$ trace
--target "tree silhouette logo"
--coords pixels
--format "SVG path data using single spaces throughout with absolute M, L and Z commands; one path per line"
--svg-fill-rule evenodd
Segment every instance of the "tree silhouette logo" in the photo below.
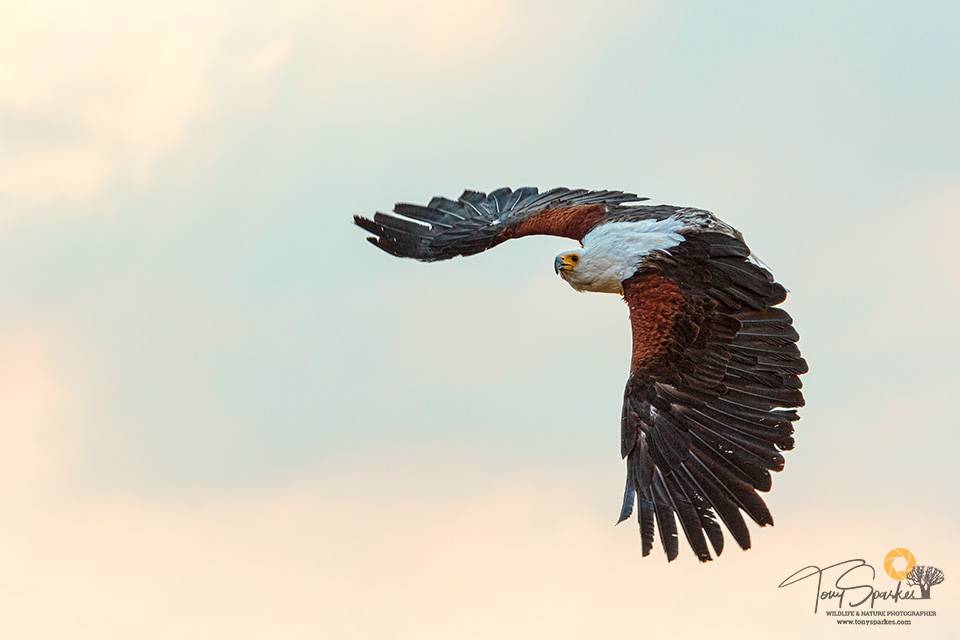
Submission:
M 905 548 L 895 548 L 886 555 L 884 561 L 884 569 L 889 576 L 897 581 L 906 580 L 908 585 L 920 588 L 920 599 L 930 599 L 930 592 L 932 587 L 944 582 L 944 572 L 939 568 L 927 565 L 918 565 L 914 556 L 911 551 Z
M 930 591 L 932 587 L 941 583 L 944 581 L 944 572 L 940 569 L 932 566 L 916 565 L 907 576 L 907 581 L 909 585 L 919 587 L 921 594 L 920 599 L 930 599 Z

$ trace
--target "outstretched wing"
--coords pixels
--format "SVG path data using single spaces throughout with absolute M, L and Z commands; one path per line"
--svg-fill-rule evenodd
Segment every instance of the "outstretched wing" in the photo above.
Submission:
M 785 461 L 780 451 L 793 448 L 793 422 L 799 419 L 795 409 L 803 405 L 799 375 L 808 369 L 797 348 L 798 336 L 787 313 L 776 307 L 787 295 L 766 269 L 749 260 L 750 251 L 739 237 L 709 232 L 690 235 L 673 251 L 650 256 L 636 274 L 622 284 L 633 330 L 631 373 L 626 386 L 623 409 L 621 447 L 627 462 L 627 481 L 620 521 L 630 516 L 637 498 L 643 556 L 651 552 L 655 524 L 669 561 L 678 555 L 677 519 L 690 546 L 701 561 L 711 560 L 707 539 L 718 556 L 723 548 L 722 522 L 742 549 L 750 547 L 750 536 L 741 511 L 762 527 L 774 522 L 758 492 L 771 489 L 771 471 L 781 471 Z
M 594 226 L 611 213 L 622 209 L 624 204 L 647 200 L 621 191 L 556 188 L 542 193 L 532 186 L 514 190 L 502 188 L 487 194 L 467 190 L 456 200 L 435 196 L 427 206 L 403 203 L 396 204 L 392 214 L 376 213 L 373 219 L 354 215 L 354 223 L 375 235 L 368 238 L 371 243 L 392 255 L 430 261 L 475 254 L 486 250 L 510 238 L 532 235 L 553 235 L 580 240 Z

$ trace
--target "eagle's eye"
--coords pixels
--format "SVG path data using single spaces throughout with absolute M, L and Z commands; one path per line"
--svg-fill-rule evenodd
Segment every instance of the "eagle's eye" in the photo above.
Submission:
M 571 254 L 570 257 L 571 262 L 574 264 L 578 263 L 579 259 L 579 256 L 575 254 Z

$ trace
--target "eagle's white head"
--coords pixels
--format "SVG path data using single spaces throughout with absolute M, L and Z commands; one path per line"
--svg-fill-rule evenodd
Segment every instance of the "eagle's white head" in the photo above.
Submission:
M 583 248 L 562 253 L 555 258 L 554 265 L 555 271 L 576 290 L 594 292 L 622 294 L 621 275 L 631 260 L 628 255 L 619 255 L 615 252 L 591 251 Z
M 667 251 L 684 241 L 680 232 L 684 223 L 675 217 L 664 220 L 621 221 L 600 224 L 584 237 L 582 249 L 568 251 L 557 256 L 554 263 L 555 271 L 576 290 L 583 291 L 623 294 L 622 283 L 634 274 L 647 255 L 654 251 Z

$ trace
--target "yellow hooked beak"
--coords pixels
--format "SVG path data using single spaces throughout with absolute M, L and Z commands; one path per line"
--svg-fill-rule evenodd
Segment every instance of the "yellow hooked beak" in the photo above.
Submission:
M 576 265 L 578 258 L 572 255 L 568 254 L 555 257 L 555 271 L 558 275 L 561 271 L 566 272 L 572 270 Z

